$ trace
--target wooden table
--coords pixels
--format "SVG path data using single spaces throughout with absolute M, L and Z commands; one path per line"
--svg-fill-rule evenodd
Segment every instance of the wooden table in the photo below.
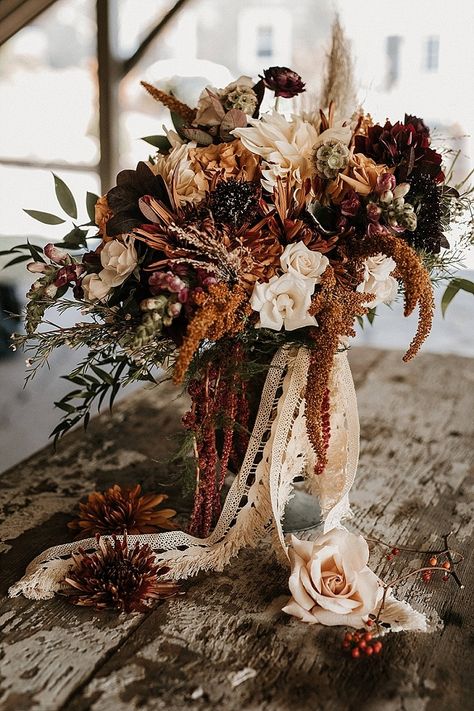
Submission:
M 254 551 L 245 551 L 223 574 L 203 575 L 186 583 L 187 595 L 161 604 L 145 615 L 120 616 L 73 607 L 61 599 L 40 602 L 5 597 L 8 586 L 20 577 L 28 561 L 43 549 L 68 538 L 66 524 L 77 501 L 89 491 L 116 483 L 142 483 L 147 490 L 169 491 L 172 504 L 183 512 L 189 504 L 181 495 L 175 474 L 161 460 L 174 446 L 166 437 L 176 432 L 185 403 L 175 400 L 170 389 L 142 391 L 123 401 L 111 417 L 104 415 L 93 422 L 86 436 L 79 430 L 64 439 L 56 455 L 45 449 L 3 475 L 0 496 L 2 502 L 1 587 L 0 619 L 3 630 L 0 660 L 1 708 L 5 711 L 27 709 L 113 711 L 203 709 L 294 710 L 452 711 L 473 708 L 473 588 L 469 585 L 473 562 L 471 536 L 474 525 L 473 499 L 469 497 L 472 474 L 474 361 L 453 356 L 422 355 L 409 365 L 402 364 L 399 353 L 354 348 L 351 358 L 358 394 L 362 433 L 361 463 L 352 496 L 355 517 L 352 524 L 365 534 L 416 547 L 437 546 L 441 535 L 453 529 L 466 559 L 459 569 L 467 588 L 460 592 L 453 581 L 424 583 L 419 578 L 397 590 L 416 607 L 433 615 L 436 609 L 445 624 L 432 634 L 404 634 L 388 637 L 381 657 L 356 661 L 344 657 L 339 649 L 342 630 L 309 627 L 279 612 L 287 596 L 287 572 L 275 563 L 265 545 Z M 402 556 L 391 563 L 379 555 L 372 563 L 383 578 L 404 567 Z

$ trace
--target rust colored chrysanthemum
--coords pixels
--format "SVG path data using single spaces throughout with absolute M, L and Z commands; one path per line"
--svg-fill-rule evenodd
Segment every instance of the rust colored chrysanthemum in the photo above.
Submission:
M 110 539 L 96 537 L 98 549 L 95 553 L 88 553 L 82 548 L 72 555 L 74 564 L 65 581 L 70 587 L 63 592 L 73 604 L 90 607 L 100 610 L 108 608 L 117 609 L 124 612 L 142 612 L 149 608 L 153 601 L 173 596 L 181 592 L 176 583 L 160 579 L 170 569 L 156 565 L 153 551 L 148 544 L 135 543 L 134 547 L 129 547 L 126 533 L 121 540 L 114 536 Z
M 176 510 L 157 507 L 169 497 L 163 494 L 153 494 L 141 495 L 141 487 L 138 483 L 134 488 L 123 488 L 117 484 L 103 492 L 92 492 L 88 497 L 86 502 L 79 505 L 79 518 L 69 523 L 68 527 L 72 530 L 77 532 L 76 538 L 80 539 L 93 536 L 97 534 L 122 534 L 126 531 L 131 535 L 146 533 L 154 533 L 161 529 L 170 530 L 176 528 L 175 524 L 170 520 L 176 515 Z

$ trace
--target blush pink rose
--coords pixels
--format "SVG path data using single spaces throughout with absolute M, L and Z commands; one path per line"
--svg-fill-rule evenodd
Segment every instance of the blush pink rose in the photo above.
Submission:
M 366 541 L 359 535 L 353 534 L 343 529 L 333 529 L 313 542 L 299 540 L 293 536 L 289 553 L 292 569 L 289 581 L 289 586 L 292 596 L 283 611 L 309 623 L 318 623 L 331 626 L 338 625 L 347 625 L 357 628 L 362 627 L 369 614 L 374 612 L 383 594 L 383 588 L 377 576 L 368 567 L 369 550 Z

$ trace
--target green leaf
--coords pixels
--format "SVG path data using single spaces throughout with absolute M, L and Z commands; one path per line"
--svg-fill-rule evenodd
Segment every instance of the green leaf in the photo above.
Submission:
M 357 318 L 358 323 L 362 330 L 364 329 L 364 321 L 362 317 L 360 316 L 355 317 Z
M 474 294 L 474 282 L 471 281 L 466 279 L 460 278 L 456 278 L 452 280 L 452 283 L 455 282 L 458 288 L 461 290 Z
M 77 219 L 77 208 L 75 200 L 71 191 L 64 181 L 55 174 L 53 172 L 53 177 L 54 179 L 56 196 L 61 207 L 72 219 Z
M 69 414 L 73 414 L 76 412 L 76 408 L 74 406 L 62 401 L 58 401 L 54 403 L 55 407 L 56 407 L 68 413 Z
M 370 325 L 372 325 L 375 317 L 376 315 L 376 308 L 370 308 L 367 314 L 367 319 Z
M 182 128 L 186 126 L 186 122 L 180 115 L 175 112 L 171 111 L 170 113 L 172 122 L 174 127 L 178 134 L 182 135 Z
M 441 300 L 441 310 L 443 318 L 444 318 L 447 309 L 449 305 L 457 293 L 458 293 L 459 289 L 452 281 L 446 288 Z
M 88 191 L 86 197 L 86 205 L 87 213 L 89 217 L 92 224 L 95 224 L 95 206 L 98 200 L 99 200 L 99 196 L 95 195 L 95 194 Z
M 146 136 L 141 139 L 151 145 L 159 149 L 160 152 L 167 152 L 171 148 L 171 144 L 167 137 L 163 135 L 152 135 L 150 136 Z
M 34 219 L 44 224 L 53 225 L 63 224 L 65 220 L 53 214 L 41 211 L 24 209 L 24 212 Z
M 3 268 L 6 268 L 22 262 L 28 261 L 31 259 L 30 255 L 20 255 L 14 258 L 6 264 L 5 264 Z
M 33 244 L 28 241 L 28 249 L 34 261 L 46 263 L 45 259 L 43 257 L 43 250 L 38 246 Z
M 461 290 L 474 295 L 474 284 L 472 281 L 462 278 L 455 277 L 457 278 L 452 279 L 446 288 L 441 300 L 441 309 L 443 318 L 449 305 L 456 295 Z
M 102 369 L 95 365 L 91 364 L 91 367 L 94 373 L 103 381 L 110 385 L 114 385 L 114 379 L 111 374 Z
M 87 247 L 87 243 L 86 238 L 87 232 L 76 226 L 72 230 L 63 237 L 62 241 L 55 243 L 55 246 L 66 247 L 70 249 L 79 249 L 82 247 Z

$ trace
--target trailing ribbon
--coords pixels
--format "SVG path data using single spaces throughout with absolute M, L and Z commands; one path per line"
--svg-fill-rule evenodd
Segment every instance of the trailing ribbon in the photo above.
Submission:
M 306 348 L 285 347 L 277 350 L 267 374 L 255 423 L 243 464 L 228 493 L 217 526 L 207 538 L 200 539 L 181 531 L 129 536 L 129 543 L 147 543 L 154 551 L 157 563 L 162 563 L 169 567 L 169 577 L 180 579 L 194 575 L 203 570 L 221 571 L 242 548 L 254 546 L 274 526 L 276 545 L 286 552 L 287 548 L 282 528 L 282 521 L 286 504 L 292 494 L 294 478 L 306 471 L 308 488 L 319 497 L 325 521 L 325 530 L 341 525 L 341 519 L 349 513 L 348 494 L 355 477 L 359 451 L 359 427 L 356 398 L 346 352 L 336 354 L 329 385 L 331 434 L 326 472 L 318 477 L 314 475 L 314 456 L 306 430 L 304 394 L 306 387 L 310 356 Z M 65 588 L 64 579 L 73 564 L 71 554 L 81 548 L 89 552 L 97 550 L 94 537 L 49 548 L 30 563 L 23 578 L 9 589 L 10 597 L 22 594 L 28 598 L 46 599 Z

